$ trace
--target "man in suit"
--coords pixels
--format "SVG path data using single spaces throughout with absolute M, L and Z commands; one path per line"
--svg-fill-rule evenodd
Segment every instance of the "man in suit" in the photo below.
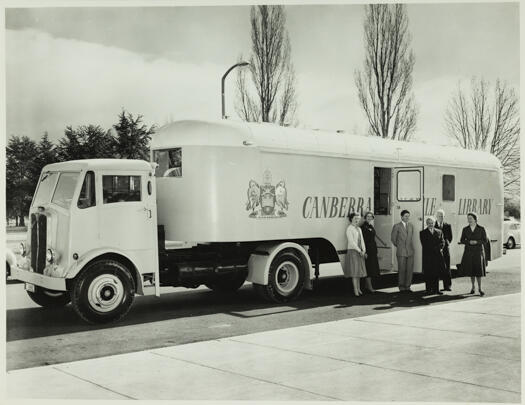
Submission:
M 436 212 L 436 216 L 437 220 L 435 224 L 435 228 L 441 230 L 445 241 L 445 245 L 443 249 L 443 256 L 445 264 L 445 267 L 443 275 L 443 291 L 451 291 L 451 280 L 450 261 L 450 257 L 449 246 L 453 238 L 451 225 L 444 221 L 445 212 L 441 209 Z
M 420 232 L 420 239 L 422 246 L 422 252 L 423 272 L 425 276 L 426 292 L 432 294 L 444 295 L 439 290 L 439 277 L 443 272 L 445 265 L 442 250 L 445 245 L 443 234 L 441 230 L 434 228 L 434 218 L 430 217 L 426 219 L 427 228 Z
M 396 254 L 398 266 L 398 285 L 400 292 L 405 293 L 411 292 L 410 288 L 412 280 L 414 258 L 413 237 L 414 230 L 413 225 L 409 222 L 410 214 L 408 210 L 403 210 L 401 213 L 401 222 L 395 224 L 392 229 L 391 236 L 391 242 L 396 248 Z

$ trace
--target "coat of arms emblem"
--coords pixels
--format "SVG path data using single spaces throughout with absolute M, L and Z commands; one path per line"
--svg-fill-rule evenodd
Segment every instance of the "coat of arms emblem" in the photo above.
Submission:
M 246 204 L 246 210 L 251 212 L 248 217 L 255 218 L 278 218 L 285 217 L 288 209 L 289 203 L 287 199 L 287 192 L 284 179 L 280 181 L 275 185 L 272 184 L 272 178 L 270 170 L 266 170 L 263 174 L 263 181 L 260 186 L 255 180 L 250 180 L 248 187 L 247 194 L 248 200 Z

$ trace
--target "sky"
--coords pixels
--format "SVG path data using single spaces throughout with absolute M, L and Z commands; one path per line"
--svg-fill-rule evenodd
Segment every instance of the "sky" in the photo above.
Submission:
M 96 124 L 108 129 L 115 121 L 123 108 L 134 114 L 142 114 L 147 124 L 162 125 L 169 121 L 190 118 L 219 119 L 221 113 L 220 80 L 223 73 L 242 55 L 247 55 L 250 48 L 249 6 L 186 7 L 6 8 L 6 103 L 7 135 L 26 135 L 37 140 L 46 130 L 53 141 L 62 137 L 66 126 Z M 419 111 L 415 140 L 428 143 L 449 144 L 453 142 L 446 134 L 443 117 L 449 100 L 460 82 L 467 89 L 472 76 L 482 77 L 493 83 L 499 78 L 519 91 L 519 3 L 409 4 L 407 10 L 413 50 L 416 60 L 413 75 L 413 89 Z M 298 118 L 300 127 L 365 133 L 369 127 L 358 101 L 354 78 L 355 70 L 361 68 L 364 60 L 363 28 L 364 6 L 355 4 L 339 5 L 286 5 L 287 25 L 292 47 L 292 59 L 297 76 Z M 237 119 L 234 109 L 234 75 L 229 75 L 226 85 L 226 108 L 228 116 Z

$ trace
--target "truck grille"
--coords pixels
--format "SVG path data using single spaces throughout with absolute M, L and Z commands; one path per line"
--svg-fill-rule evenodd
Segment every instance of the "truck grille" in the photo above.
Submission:
M 46 264 L 46 247 L 47 225 L 47 217 L 42 214 L 31 214 L 31 266 L 36 273 L 42 274 Z

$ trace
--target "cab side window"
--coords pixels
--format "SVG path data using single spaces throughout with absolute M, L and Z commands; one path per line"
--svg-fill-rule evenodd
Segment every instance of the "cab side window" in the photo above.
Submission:
M 77 204 L 78 208 L 83 209 L 91 207 L 96 205 L 95 184 L 95 179 L 94 172 L 88 171 L 85 176 L 84 180 Z
M 141 201 L 141 176 L 105 175 L 103 178 L 103 200 L 104 204 L 123 202 Z

